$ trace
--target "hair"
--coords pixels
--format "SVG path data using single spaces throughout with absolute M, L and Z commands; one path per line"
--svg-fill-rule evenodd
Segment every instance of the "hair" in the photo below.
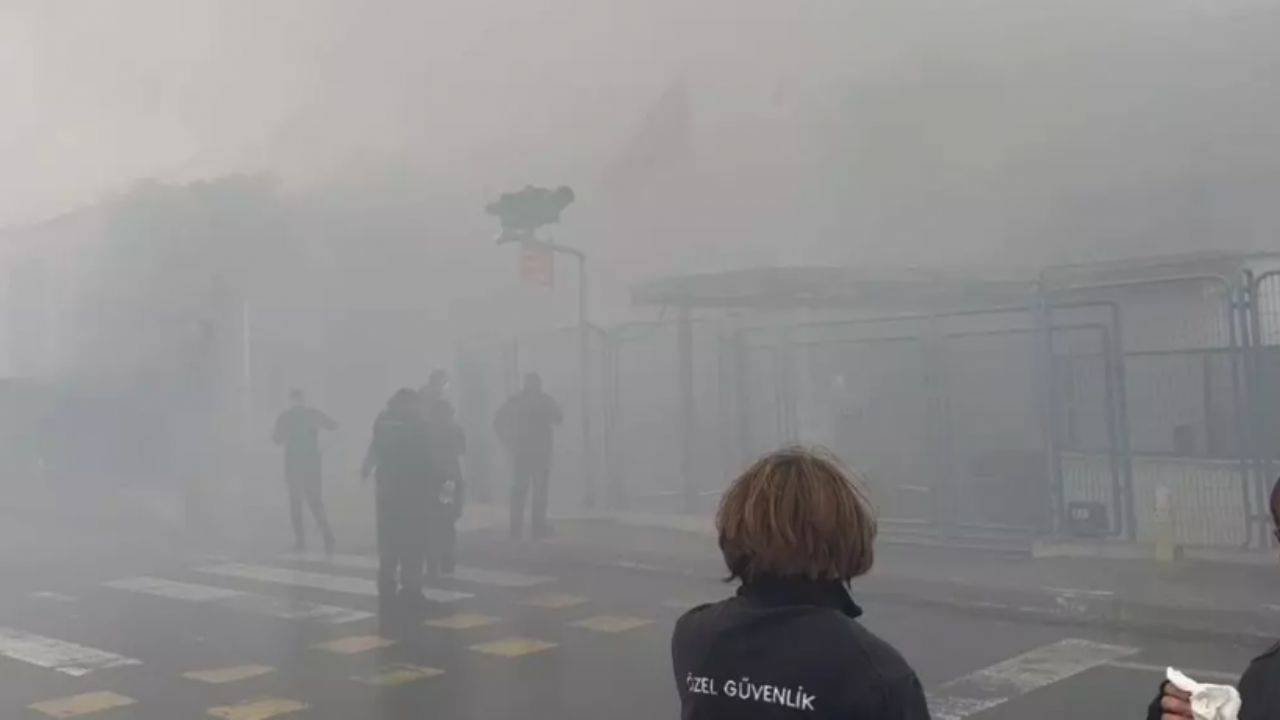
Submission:
M 289 397 L 290 401 L 299 402 L 305 400 L 305 394 L 303 390 L 299 388 L 294 388 L 289 391 Z
M 762 456 L 734 481 L 721 500 L 716 522 L 720 547 L 732 578 L 748 582 L 763 577 L 799 577 L 823 581 L 848 581 L 869 571 L 873 565 L 876 524 L 873 508 L 858 477 L 843 467 L 828 450 L 794 446 Z

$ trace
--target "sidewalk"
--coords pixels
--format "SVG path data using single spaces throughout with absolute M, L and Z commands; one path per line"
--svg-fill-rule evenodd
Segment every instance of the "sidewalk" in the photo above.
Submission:
M 990 615 L 1031 617 L 1042 621 L 1114 626 L 1177 636 L 1195 635 L 1235 638 L 1252 642 L 1280 638 L 1280 560 L 1263 565 L 1256 558 L 1246 564 L 1189 560 L 1165 566 L 1151 560 L 1096 557 L 1035 557 L 1029 552 L 1016 553 L 932 545 L 895 543 L 891 538 L 881 538 L 873 573 L 854 582 L 855 595 L 868 598 L 953 607 Z M 532 562 L 566 560 L 712 578 L 723 577 L 724 571 L 710 517 L 600 514 L 556 519 L 557 536 L 548 542 L 506 548 L 515 559 Z M 501 529 L 473 534 L 477 540 L 500 537 Z

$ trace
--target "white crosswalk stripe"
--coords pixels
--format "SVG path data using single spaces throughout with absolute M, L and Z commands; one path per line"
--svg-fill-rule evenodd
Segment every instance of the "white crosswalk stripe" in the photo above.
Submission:
M 198 567 L 195 571 L 207 574 L 342 593 L 366 596 L 378 596 L 377 584 L 370 579 L 305 571 L 295 569 L 237 563 L 227 563 Z M 423 588 L 423 594 L 427 599 L 439 602 L 454 602 L 473 597 L 473 594 L 436 588 Z
M 140 664 L 140 661 L 103 650 L 53 638 L 45 637 L 9 627 L 0 627 L 0 655 L 41 667 L 52 669 L 67 675 L 78 677 L 86 675 L 96 670 Z
M 342 567 L 356 569 L 377 569 L 379 564 L 377 558 L 363 555 L 335 553 L 327 555 L 319 552 L 290 552 L 279 556 L 281 560 L 316 563 L 329 565 L 335 567 Z
M 285 619 L 314 620 L 330 624 L 340 624 L 367 619 L 375 616 L 370 612 L 294 599 L 263 595 L 225 588 L 176 581 L 148 576 L 140 576 L 103 583 L 106 587 L 176 600 L 211 604 L 222 607 Z
M 959 720 L 1002 704 L 1013 698 L 1061 681 L 1095 667 L 1101 666 L 1138 652 L 1137 648 L 1112 645 L 1077 639 L 1065 639 L 1056 643 L 1040 647 L 941 685 L 929 694 L 930 713 L 934 720 Z
M 456 568 L 452 578 L 463 581 L 508 588 L 527 588 L 552 582 L 556 579 L 549 576 L 525 574 L 511 571 L 486 569 L 462 565 Z M 288 553 L 280 557 L 284 560 L 329 564 L 330 566 L 357 569 L 375 569 L 379 566 L 377 558 L 363 555 L 345 554 L 326 555 L 318 552 Z
M 548 576 L 530 575 L 507 571 L 490 570 L 466 566 L 458 566 L 453 574 L 455 579 L 482 584 L 510 588 L 527 588 L 553 582 L 554 578 Z
M 1241 677 L 1239 672 L 1193 668 L 1178 668 L 1198 681 L 1206 681 L 1218 683 L 1236 684 Z M 1129 661 L 1117 660 L 1105 664 L 1109 667 L 1145 672 L 1164 677 L 1169 666 Z

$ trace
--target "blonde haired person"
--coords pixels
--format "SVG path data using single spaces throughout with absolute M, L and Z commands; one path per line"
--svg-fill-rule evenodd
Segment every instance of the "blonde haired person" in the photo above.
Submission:
M 858 623 L 861 610 L 849 595 L 848 583 L 872 568 L 876 530 L 875 514 L 858 480 L 826 451 L 792 447 L 762 457 L 736 479 L 723 498 L 717 516 L 718 540 L 731 578 L 742 582 L 735 598 L 689 610 L 677 623 L 672 642 L 673 664 L 684 720 L 789 718 L 907 720 L 930 717 L 924 695 L 915 673 L 898 652 Z

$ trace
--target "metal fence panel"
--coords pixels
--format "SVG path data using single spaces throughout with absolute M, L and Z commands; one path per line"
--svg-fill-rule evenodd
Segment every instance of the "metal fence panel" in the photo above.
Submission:
M 930 521 L 932 514 L 932 495 L 935 470 L 930 453 L 930 399 L 926 379 L 925 354 L 921 338 L 889 337 L 848 339 L 823 342 L 812 341 L 795 347 L 799 358 L 797 378 L 797 424 L 799 441 L 827 446 L 862 475 L 884 519 L 906 521 Z
M 945 354 L 949 468 L 950 499 L 957 524 L 1028 530 L 1045 527 L 1049 481 L 1037 399 L 1035 362 L 1037 334 L 1027 330 L 949 333 L 945 338 Z

